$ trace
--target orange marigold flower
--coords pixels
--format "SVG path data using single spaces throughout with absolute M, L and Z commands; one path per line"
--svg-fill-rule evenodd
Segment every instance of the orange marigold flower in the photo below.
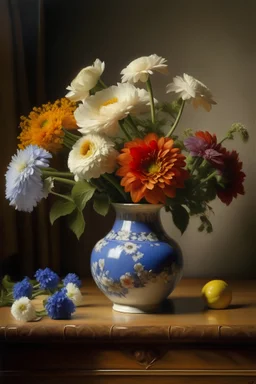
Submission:
M 185 156 L 182 155 L 179 148 L 174 148 L 172 139 L 163 137 L 159 138 L 156 134 L 150 133 L 143 139 L 136 139 L 126 143 L 121 154 L 116 158 L 121 167 L 117 170 L 117 175 L 122 176 L 121 185 L 125 187 L 125 192 L 130 192 L 133 203 L 139 202 L 143 197 L 151 204 L 165 203 L 167 196 L 173 198 L 176 194 L 176 188 L 184 188 L 184 180 L 188 178 L 188 172 L 181 167 L 185 167 Z
M 41 107 L 34 107 L 27 118 L 22 115 L 20 126 L 22 130 L 18 138 L 20 141 L 19 148 L 23 149 L 30 144 L 37 145 L 51 152 L 57 152 L 62 148 L 63 138 L 64 134 L 62 128 L 69 130 L 78 128 L 73 114 L 76 108 L 76 104 L 65 98 L 63 98 L 52 103 L 43 104 Z

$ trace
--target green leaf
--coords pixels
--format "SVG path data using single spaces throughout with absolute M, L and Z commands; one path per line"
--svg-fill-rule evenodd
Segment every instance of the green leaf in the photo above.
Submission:
M 80 240 L 79 239 L 83 233 L 85 228 L 85 222 L 83 214 L 80 210 L 76 209 L 68 218 L 68 223 L 70 228 L 76 236 L 78 240 Z
M 171 210 L 173 219 L 173 221 L 176 226 L 181 232 L 183 234 L 185 231 L 188 225 L 189 221 L 189 214 L 185 208 L 181 205 L 174 205 Z
M 108 195 L 104 193 L 94 194 L 94 200 L 93 207 L 96 212 L 101 215 L 104 216 L 108 213 L 110 204 L 110 199 Z
M 2 285 L 6 290 L 11 289 L 12 289 L 15 284 L 16 283 L 12 282 L 9 275 L 5 275 L 3 278 L 1 283 Z
M 94 193 L 96 188 L 89 184 L 88 182 L 84 181 L 78 181 L 74 186 L 71 193 L 73 199 L 76 205 L 81 212 L 85 207 L 86 203 L 91 199 Z
M 59 217 L 67 215 L 73 212 L 76 207 L 74 203 L 72 201 L 64 200 L 57 200 L 53 205 L 50 212 L 50 221 L 52 225 Z

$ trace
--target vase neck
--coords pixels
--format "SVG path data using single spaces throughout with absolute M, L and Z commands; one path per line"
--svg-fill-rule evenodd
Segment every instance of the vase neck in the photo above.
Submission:
M 113 204 L 113 206 L 116 212 L 116 218 L 117 220 L 145 222 L 146 223 L 152 223 L 158 221 L 159 219 L 160 209 L 164 206 L 160 204 L 159 205 L 147 204 Z

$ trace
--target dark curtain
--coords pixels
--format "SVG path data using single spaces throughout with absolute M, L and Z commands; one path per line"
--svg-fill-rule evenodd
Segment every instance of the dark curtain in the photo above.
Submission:
M 15 211 L 13 207 L 9 207 L 8 203 L 5 199 L 5 183 L 4 176 L 8 164 L 17 147 L 17 138 L 19 131 L 19 119 L 21 115 L 27 115 L 33 106 L 46 102 L 44 70 L 45 59 L 44 54 L 44 27 L 43 0 L 0 0 L 0 54 L 1 58 L 0 67 L 2 77 L 1 81 L 0 94 L 1 135 L 0 188 L 1 213 L 0 232 L 1 239 L 0 248 L 1 274 L 8 273 L 15 277 L 26 275 L 32 276 L 36 268 L 48 266 L 59 272 L 60 268 L 60 255 L 59 228 L 57 223 L 54 227 L 49 226 L 48 209 L 48 201 L 42 202 L 32 214 L 28 214 Z
M 49 221 L 49 212 L 51 199 L 43 200 L 36 209 L 30 214 L 15 211 L 5 199 L 5 182 L 4 175 L 12 156 L 16 151 L 20 116 L 28 114 L 32 108 L 65 95 L 65 87 L 69 82 L 72 63 L 72 56 L 69 49 L 69 60 L 65 60 L 65 52 L 59 57 L 56 48 L 56 37 L 65 37 L 72 46 L 72 37 L 63 24 L 63 29 L 56 28 L 54 17 L 56 17 L 56 7 L 61 6 L 61 1 L 29 0 L 0 0 L 0 7 L 0 61 L 0 70 L 3 75 L 0 90 L 1 139 L 0 184 L 1 217 L 0 228 L 0 264 L 1 268 L 0 275 L 7 273 L 16 278 L 26 275 L 32 276 L 37 268 L 50 267 L 58 273 L 64 275 L 70 271 L 86 277 L 89 273 L 90 252 L 96 241 L 103 237 L 111 227 L 114 217 L 113 210 L 108 220 L 95 214 L 90 203 L 85 210 L 86 230 L 79 242 L 67 227 L 64 219 L 58 220 L 52 228 Z M 53 18 L 50 6 L 54 4 L 55 12 Z M 57 61 L 59 70 L 52 70 L 56 65 Z

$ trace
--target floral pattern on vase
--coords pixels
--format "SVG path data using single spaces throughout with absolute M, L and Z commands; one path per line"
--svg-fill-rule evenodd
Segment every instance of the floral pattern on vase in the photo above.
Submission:
M 119 311 L 124 312 L 142 313 L 155 311 L 163 301 L 171 292 L 181 277 L 182 267 L 182 256 L 179 248 L 164 232 L 160 223 L 159 214 L 161 205 L 137 204 L 114 204 L 117 216 L 113 228 L 104 238 L 97 242 L 92 252 L 91 263 L 91 269 L 92 275 L 97 285 L 101 290 L 114 304 L 113 308 Z

